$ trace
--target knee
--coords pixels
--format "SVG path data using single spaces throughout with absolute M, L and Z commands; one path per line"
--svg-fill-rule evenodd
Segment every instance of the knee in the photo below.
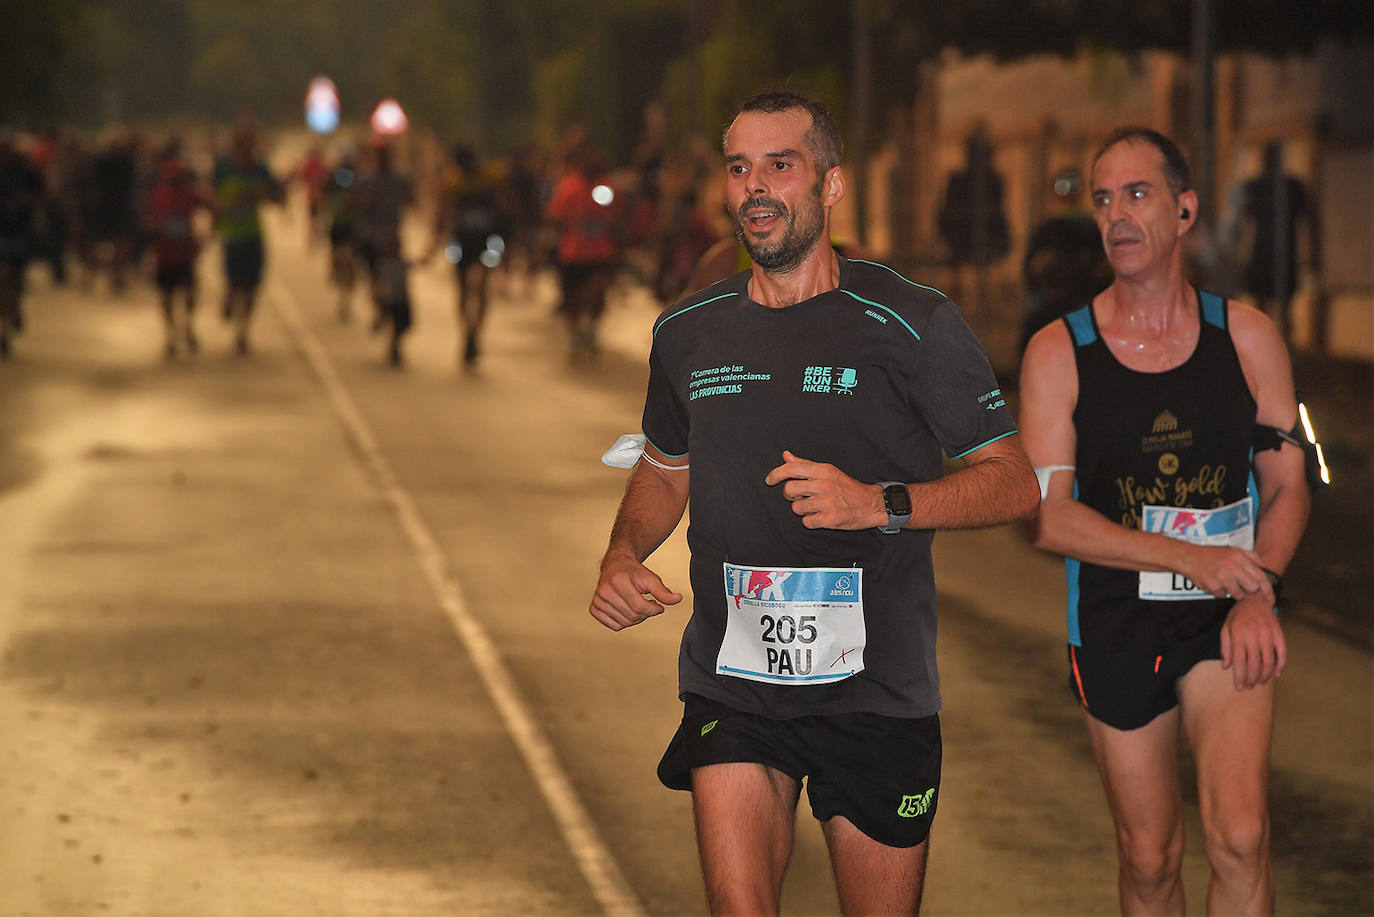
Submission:
M 1140 890 L 1165 888 L 1175 881 L 1181 872 L 1183 848 L 1181 832 L 1161 837 L 1150 837 L 1123 835 L 1118 838 L 1121 866 L 1132 887 Z
M 1205 844 L 1209 862 L 1219 871 L 1229 868 L 1251 870 L 1268 856 L 1269 830 L 1268 819 L 1263 811 L 1236 813 L 1205 827 Z

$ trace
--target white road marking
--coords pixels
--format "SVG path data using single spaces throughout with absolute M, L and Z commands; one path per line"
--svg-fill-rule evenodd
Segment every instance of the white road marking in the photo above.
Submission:
M 435 595 L 464 644 L 492 700 L 525 761 L 584 877 L 606 914 L 636 917 L 645 912 L 576 792 L 551 742 L 543 732 L 485 628 L 468 610 L 459 583 L 409 493 L 399 483 L 370 428 L 318 340 L 305 323 L 296 299 L 280 280 L 269 281 L 269 300 L 326 392 L 340 422 L 395 513 Z

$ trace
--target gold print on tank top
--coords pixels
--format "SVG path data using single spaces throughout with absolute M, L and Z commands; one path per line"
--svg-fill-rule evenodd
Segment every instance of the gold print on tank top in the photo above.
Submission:
M 1167 409 L 1155 418 L 1149 435 L 1142 437 L 1141 446 L 1142 453 L 1147 455 L 1167 451 L 1189 450 L 1193 445 L 1193 432 L 1189 429 L 1180 430 L 1177 416 L 1171 411 Z
M 1138 529 L 1140 525 L 1140 505 L 1162 505 L 1187 506 L 1191 497 L 1198 508 L 1217 508 L 1225 505 L 1224 488 L 1228 471 L 1226 465 L 1204 465 L 1190 478 L 1156 476 L 1148 485 L 1139 484 L 1133 476 L 1117 477 L 1118 506 L 1122 510 L 1121 523 L 1126 527 Z

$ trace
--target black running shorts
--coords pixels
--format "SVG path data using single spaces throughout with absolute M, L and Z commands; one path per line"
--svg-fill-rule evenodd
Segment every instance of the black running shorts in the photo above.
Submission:
M 1190 639 L 1173 644 L 1162 652 L 1147 650 L 1099 651 L 1069 645 L 1070 689 L 1085 710 L 1096 719 L 1119 730 L 1138 729 L 1179 704 L 1176 682 L 1202 661 L 1220 658 L 1220 624 Z
M 155 281 L 158 288 L 164 291 L 168 291 L 179 288 L 190 288 L 194 286 L 194 266 L 190 263 L 183 263 L 179 264 L 157 265 L 155 275 Z
M 264 248 L 261 238 L 227 240 L 223 245 L 223 256 L 225 271 L 230 286 L 237 288 L 255 288 L 260 284 L 264 265 Z
M 715 764 L 744 762 L 759 763 L 805 782 L 813 816 L 823 822 L 837 815 L 845 817 L 864 834 L 886 846 L 906 848 L 917 846 L 928 837 L 938 803 L 942 749 L 938 714 L 913 720 L 865 713 L 801 717 L 779 720 L 740 711 L 692 694 L 685 696 L 684 716 L 658 767 L 659 780 L 670 789 L 690 790 L 692 769 Z

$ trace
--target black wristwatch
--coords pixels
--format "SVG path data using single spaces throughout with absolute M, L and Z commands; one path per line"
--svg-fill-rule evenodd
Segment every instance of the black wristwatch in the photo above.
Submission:
M 888 522 L 886 526 L 881 526 L 878 530 L 885 534 L 894 534 L 900 531 L 912 517 L 912 507 L 909 493 L 905 484 L 900 482 L 880 482 L 884 503 L 888 516 Z
M 1283 577 L 1279 574 L 1267 568 L 1261 567 L 1260 569 L 1264 572 L 1270 584 L 1275 597 L 1275 603 L 1277 607 L 1282 601 L 1282 595 L 1284 583 Z

